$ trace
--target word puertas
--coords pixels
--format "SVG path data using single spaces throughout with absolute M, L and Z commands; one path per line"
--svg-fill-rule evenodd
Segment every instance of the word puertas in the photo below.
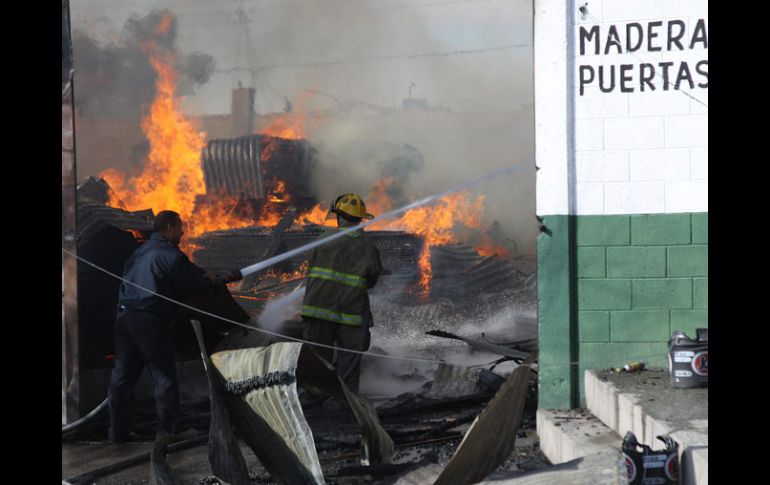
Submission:
M 617 90 L 624 93 L 654 91 L 659 87 L 653 82 L 657 76 L 662 77 L 662 90 L 679 90 L 684 86 L 692 90 L 697 88 L 708 89 L 708 61 L 707 57 L 708 39 L 705 19 L 697 19 L 691 32 L 687 33 L 687 24 L 684 20 L 651 21 L 644 24 L 634 22 L 619 26 L 614 24 L 602 30 L 598 24 L 588 28 L 580 25 L 579 34 L 580 56 L 585 56 L 587 50 L 595 55 L 628 55 L 630 60 L 640 60 L 631 54 L 638 51 L 650 53 L 659 52 L 673 53 L 697 50 L 702 51 L 705 58 L 694 61 L 690 59 L 677 60 L 675 54 L 666 57 L 675 59 L 655 63 L 649 62 L 638 62 L 606 65 L 602 63 L 598 65 L 584 64 L 579 65 L 579 92 L 582 97 L 586 88 L 597 84 L 601 93 L 610 93 Z

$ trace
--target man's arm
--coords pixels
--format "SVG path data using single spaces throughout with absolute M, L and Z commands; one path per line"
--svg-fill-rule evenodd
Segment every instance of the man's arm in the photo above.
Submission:
M 213 274 L 209 273 L 190 262 L 186 255 L 180 254 L 171 265 L 168 272 L 168 276 L 170 281 L 179 294 L 181 298 L 188 298 L 202 295 L 209 291 L 214 285 L 212 278 Z

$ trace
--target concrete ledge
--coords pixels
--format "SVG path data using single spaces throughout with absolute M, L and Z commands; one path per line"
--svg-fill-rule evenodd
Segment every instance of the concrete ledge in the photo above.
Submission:
M 679 443 L 680 465 L 682 472 L 681 483 L 685 485 L 703 485 L 708 483 L 708 389 L 671 389 L 666 371 L 652 369 L 636 375 L 624 377 L 628 382 L 620 385 L 609 379 L 604 371 L 590 370 L 585 371 L 585 389 L 586 403 L 589 411 L 620 436 L 631 430 L 640 442 L 657 449 L 663 445 L 655 439 L 657 435 L 668 434 Z
M 680 457 L 680 468 L 683 477 L 688 477 L 681 483 L 689 485 L 695 484 L 700 485 L 708 485 L 708 447 L 690 446 Z
M 605 451 L 619 452 L 622 441 L 621 437 L 594 416 L 584 411 L 576 410 L 561 411 L 539 409 L 537 413 L 537 430 L 540 441 L 540 446 L 547 458 L 554 464 L 560 464 L 578 458 Z

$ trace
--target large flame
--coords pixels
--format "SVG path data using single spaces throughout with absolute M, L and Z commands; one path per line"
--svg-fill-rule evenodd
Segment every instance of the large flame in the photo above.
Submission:
M 465 190 L 444 197 L 432 204 L 407 211 L 404 215 L 397 219 L 379 222 L 371 226 L 374 230 L 401 230 L 420 235 L 424 240 L 424 246 L 418 261 L 421 272 L 420 284 L 422 296 L 427 297 L 432 279 L 431 249 L 436 246 L 458 242 L 470 243 L 459 236 L 458 229 L 471 230 L 477 234 L 481 229 L 485 195 L 472 195 L 469 191 Z M 400 190 L 400 181 L 391 177 L 385 177 L 374 183 L 367 197 L 367 207 L 371 213 L 378 215 L 397 208 L 389 193 Z M 485 233 L 481 237 L 481 242 L 473 245 L 482 256 L 496 255 L 508 257 L 507 249 L 498 246 L 489 234 Z
M 141 126 L 149 142 L 150 150 L 144 169 L 139 175 L 131 178 L 112 168 L 100 174 L 111 187 L 109 205 L 130 210 L 152 209 L 156 211 L 171 210 L 178 212 L 186 223 L 186 234 L 192 237 L 211 231 L 255 225 L 255 220 L 238 216 L 238 200 L 226 197 L 205 197 L 205 204 L 195 200 L 206 192 L 200 157 L 206 135 L 197 131 L 181 113 L 180 100 L 175 94 L 176 74 L 173 68 L 174 54 L 163 50 L 155 43 L 148 42 L 142 45 L 157 75 L 156 96 Z M 370 227 L 375 230 L 402 230 L 422 236 L 425 242 L 419 261 L 421 272 L 420 283 L 423 295 L 427 296 L 432 278 L 430 258 L 432 246 L 461 242 L 455 232 L 459 224 L 467 228 L 480 230 L 484 196 L 464 191 L 446 196 L 436 203 L 408 211 L 398 219 L 379 222 Z M 273 226 L 278 224 L 292 199 L 283 180 L 274 179 L 268 186 L 268 194 L 256 225 Z M 307 118 L 305 109 L 281 114 L 259 130 L 266 135 L 288 139 L 305 139 Z M 378 215 L 394 209 L 396 205 L 390 195 L 401 181 L 386 176 L 375 183 L 366 197 L 368 212 Z M 332 219 L 327 220 L 328 206 L 322 202 L 296 218 L 302 224 L 336 225 Z M 480 245 L 475 246 L 482 255 L 496 254 L 507 257 L 507 251 L 496 246 L 488 234 L 484 234 Z M 267 162 L 275 152 L 276 144 L 267 143 L 260 158 Z M 165 32 L 172 20 L 168 17 L 163 19 L 158 29 Z M 296 277 L 304 273 L 301 269 L 283 278 Z
M 336 223 L 333 218 L 327 219 L 328 213 L 329 215 L 328 205 L 323 203 L 319 203 L 311 209 L 297 217 L 297 221 L 301 224 L 312 224 L 330 226 L 336 226 Z
M 289 113 L 284 113 L 278 116 L 259 129 L 259 133 L 276 137 L 293 140 L 306 138 L 305 123 L 305 115 L 301 112 L 291 112 Z
M 289 111 L 276 115 L 272 116 L 270 120 L 263 123 L 258 128 L 257 133 L 275 137 L 294 140 L 305 139 L 308 137 L 308 132 L 314 125 L 320 121 L 321 115 L 310 116 L 310 100 L 313 96 L 312 92 L 306 91 L 299 94 L 298 98 Z
M 113 169 L 108 169 L 100 174 L 115 192 L 110 195 L 109 205 L 134 210 L 151 209 L 155 211 L 172 210 L 178 212 L 186 224 L 186 235 L 193 237 L 213 230 L 251 226 L 253 221 L 239 217 L 233 210 L 238 201 L 220 196 L 196 207 L 196 198 L 206 193 L 200 158 L 202 149 L 205 145 L 205 134 L 197 131 L 181 112 L 180 99 L 175 95 L 176 81 L 176 72 L 173 67 L 174 57 L 172 53 L 165 51 L 153 42 L 145 42 L 142 47 L 157 75 L 156 94 L 148 113 L 143 119 L 141 125 L 149 143 L 149 154 L 142 173 L 129 179 L 122 173 Z M 171 16 L 165 16 L 158 28 L 161 31 L 168 28 Z
M 458 236 L 458 229 L 473 230 L 477 235 L 481 230 L 485 196 L 472 194 L 465 190 L 444 197 L 429 205 L 409 210 L 399 218 L 379 221 L 368 227 L 372 230 L 400 230 L 421 236 L 424 241 L 423 249 L 418 260 L 421 275 L 419 283 L 423 298 L 428 296 L 432 279 L 431 248 L 436 246 L 453 243 L 470 243 Z M 383 177 L 372 185 L 366 197 L 367 211 L 375 215 L 379 215 L 396 209 L 396 203 L 389 194 L 400 189 L 400 181 L 392 177 Z M 320 203 L 307 212 L 298 216 L 297 221 L 304 224 L 336 225 L 333 219 L 326 221 L 328 210 L 326 204 Z M 472 244 L 481 256 L 495 255 L 509 257 L 508 251 L 495 243 L 489 234 L 484 233 L 481 237 L 481 243 Z
M 463 191 L 445 196 L 433 204 L 409 210 L 401 217 L 395 220 L 378 222 L 371 226 L 374 230 L 401 230 L 420 235 L 424 240 L 424 246 L 418 261 L 421 272 L 420 282 L 421 292 L 424 298 L 428 296 L 432 279 L 431 248 L 435 246 L 459 242 L 454 230 L 459 222 L 469 228 L 478 229 L 483 208 L 484 196 L 480 195 L 474 197 L 469 191 Z M 381 199 L 373 199 L 376 206 L 385 207 Z M 387 196 L 386 192 L 380 192 L 380 196 Z

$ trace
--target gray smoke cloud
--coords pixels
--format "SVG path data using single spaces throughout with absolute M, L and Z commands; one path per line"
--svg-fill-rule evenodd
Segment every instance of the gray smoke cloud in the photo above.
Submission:
M 439 192 L 502 167 L 525 162 L 526 167 L 513 175 L 475 189 L 485 196 L 484 227 L 498 223 L 500 237 L 515 254 L 533 254 L 539 226 L 535 218 L 535 195 L 532 32 L 532 5 L 531 1 L 485 0 L 448 1 L 402 0 L 355 1 L 267 0 L 259 2 L 182 2 L 175 0 L 137 1 L 127 6 L 116 0 L 81 0 L 73 5 L 73 27 L 110 39 L 99 14 L 122 26 L 121 36 L 133 39 L 152 34 L 159 18 L 151 16 L 152 8 L 169 7 L 176 19 L 164 40 L 185 52 L 204 51 L 216 60 L 215 69 L 203 58 L 181 63 L 180 88 L 196 90 L 184 103 L 189 114 L 218 115 L 230 113 L 231 89 L 239 83 L 256 89 L 255 109 L 258 114 L 281 113 L 289 100 L 295 112 L 311 113 L 307 129 L 309 140 L 320 149 L 321 162 L 312 180 L 316 195 L 327 202 L 345 191 L 366 194 L 374 181 L 385 175 L 393 147 L 408 146 L 420 154 L 406 158 L 423 162 L 403 165 L 395 174 L 402 183 L 394 198 L 404 200 Z M 84 56 L 98 59 L 93 70 L 109 74 L 125 71 L 125 80 L 107 77 L 113 90 L 100 85 L 100 76 L 93 76 L 91 87 L 76 86 L 76 97 L 103 92 L 102 102 L 114 107 L 113 113 L 131 112 L 151 98 L 153 74 L 145 57 L 121 43 L 107 42 L 94 47 L 83 42 Z M 405 110 L 405 100 L 418 108 Z M 132 17 L 146 21 L 125 22 Z M 75 47 L 76 64 L 80 49 Z
M 153 42 L 165 50 L 172 52 L 176 50 L 178 22 L 171 12 L 166 10 L 155 10 L 143 16 L 133 15 L 125 22 L 120 40 L 115 42 L 103 43 L 89 36 L 87 32 L 75 29 L 73 35 L 73 45 L 77 87 L 76 104 L 79 116 L 89 118 L 126 118 L 139 120 L 155 95 L 156 74 L 142 45 L 147 42 Z M 179 57 L 176 67 L 178 74 L 178 95 L 189 95 L 194 93 L 197 86 L 208 81 L 215 67 L 212 55 L 198 52 Z M 165 16 L 171 16 L 167 29 L 159 29 Z

